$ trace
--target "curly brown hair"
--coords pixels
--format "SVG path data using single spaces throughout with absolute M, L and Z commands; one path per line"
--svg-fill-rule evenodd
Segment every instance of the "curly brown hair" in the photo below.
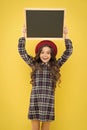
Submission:
M 48 68 L 50 71 L 50 79 L 51 79 L 53 83 L 53 87 L 55 90 L 56 86 L 57 81 L 59 85 L 61 81 L 60 78 L 61 77 L 60 70 L 57 63 L 56 57 L 53 52 L 53 49 L 51 48 L 50 47 L 51 51 L 51 58 L 49 62 Z M 42 71 L 42 70 L 41 66 L 42 62 L 40 58 L 40 54 L 42 50 L 43 46 L 42 49 L 41 47 L 39 51 L 34 58 L 33 63 L 31 75 L 31 79 L 30 83 L 33 84 L 34 84 L 34 74 L 35 74 L 37 70 Z

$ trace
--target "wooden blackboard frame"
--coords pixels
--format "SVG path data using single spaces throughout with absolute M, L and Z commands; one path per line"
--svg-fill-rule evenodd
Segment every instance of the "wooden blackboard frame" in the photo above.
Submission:
M 55 8 L 57 9 L 53 8 L 55 9 L 51 8 L 25 8 L 25 23 L 27 31 L 26 38 L 29 39 L 63 39 L 63 29 L 65 25 L 65 9 L 63 8 Z M 61 31 L 62 35 L 61 36 L 57 36 L 57 33 L 55 36 L 52 36 L 53 35 L 51 34 L 50 34 L 51 36 L 46 36 L 47 35 L 42 36 L 41 33 L 39 33 L 39 30 L 38 33 L 41 36 L 37 36 L 37 33 L 36 35 L 35 33 L 36 36 L 33 35 L 33 36 L 31 35 L 34 29 L 32 29 L 33 25 L 31 21 L 32 21 L 32 18 L 34 22 L 35 21 L 34 25 L 35 23 L 37 26 L 35 27 L 39 26 L 36 24 L 38 22 L 40 26 L 40 24 L 43 20 L 44 22 L 46 24 L 45 22 L 47 22 L 42 16 L 43 16 L 48 20 L 53 22 L 50 22 L 51 24 L 49 27 L 50 30 L 49 30 L 50 31 L 45 33 L 45 34 L 51 32 L 52 29 L 53 29 L 53 32 L 52 31 L 53 34 L 54 35 L 54 32 L 55 32 L 59 31 L 56 29 L 57 28 L 56 24 L 58 24 L 59 28 L 62 29 L 62 33 Z M 63 22 L 57 23 L 60 21 L 56 21 L 59 20 L 57 17 L 58 14 L 59 16 L 62 21 Z M 41 16 L 39 20 L 38 18 L 37 20 L 37 14 L 39 14 L 38 16 L 40 15 Z M 37 30 L 41 29 L 40 32 L 42 29 L 40 28 L 43 26 L 36 28 L 36 30 Z M 54 27 L 55 28 L 50 28 L 54 26 L 51 26 L 54 24 L 52 23 L 55 22 Z M 49 20 L 49 17 L 51 17 L 51 20 Z M 53 20 L 55 19 L 53 18 L 58 19 L 57 20 Z M 32 15 L 34 15 L 34 19 L 33 17 Z M 46 30 L 44 28 L 43 28 L 43 30 Z M 48 25 L 46 25 L 46 26 L 48 27 Z M 42 31 L 42 33 L 43 32 L 45 31 Z M 62 11 L 62 15 L 61 13 Z M 57 30 L 57 31 L 56 31 L 54 30 Z M 30 31 L 30 35 L 29 33 Z M 47 15 L 44 15 L 45 14 Z M 48 31 L 48 28 L 47 30 Z

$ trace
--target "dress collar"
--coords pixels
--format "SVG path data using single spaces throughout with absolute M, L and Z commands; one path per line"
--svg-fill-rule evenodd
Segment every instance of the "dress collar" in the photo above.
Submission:
M 46 63 L 42 62 L 41 65 L 44 66 L 48 66 L 49 68 L 49 62 Z

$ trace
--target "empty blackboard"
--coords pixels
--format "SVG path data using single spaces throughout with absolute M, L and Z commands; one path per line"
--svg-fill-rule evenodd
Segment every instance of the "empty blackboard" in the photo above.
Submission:
M 26 14 L 26 24 L 27 34 L 27 38 L 63 38 L 63 34 L 64 20 L 64 9 L 53 9 L 55 10 L 51 9 L 27 9 L 25 10 Z

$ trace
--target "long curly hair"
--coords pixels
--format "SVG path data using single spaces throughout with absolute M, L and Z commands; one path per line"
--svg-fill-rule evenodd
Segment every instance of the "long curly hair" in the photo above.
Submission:
M 48 68 L 50 71 L 50 81 L 51 79 L 53 83 L 53 87 L 55 90 L 56 86 L 56 85 L 58 81 L 58 85 L 59 85 L 61 81 L 60 78 L 61 77 L 60 70 L 57 63 L 56 57 L 53 52 L 53 50 L 50 46 L 51 52 L 51 58 L 49 62 Z M 34 76 L 37 70 L 42 71 L 42 70 L 41 66 L 42 62 L 40 58 L 40 54 L 42 50 L 43 46 L 42 49 L 41 47 L 38 53 L 37 53 L 33 60 L 33 63 L 31 75 L 31 79 L 30 83 L 33 84 L 34 84 L 34 79 L 35 77 Z

